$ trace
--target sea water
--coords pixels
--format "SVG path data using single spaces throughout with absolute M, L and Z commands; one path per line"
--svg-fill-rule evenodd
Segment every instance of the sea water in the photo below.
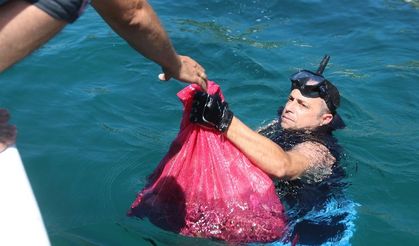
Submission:
M 344 193 L 355 204 L 356 216 L 351 220 L 353 233 L 344 244 L 363 245 L 419 245 L 419 206 L 418 177 L 419 145 L 418 108 L 419 80 L 419 1 L 383 0 L 328 1 L 322 0 L 246 1 L 186 1 L 150 0 L 178 52 L 193 57 L 204 66 L 209 78 L 219 83 L 234 113 L 249 126 L 255 129 L 273 120 L 279 105 L 284 104 L 290 88 L 288 76 L 299 69 L 315 69 L 325 53 L 331 55 L 331 61 L 324 74 L 340 88 L 342 98 L 340 112 L 348 127 L 336 134 L 346 153 L 345 164 L 349 186 Z M 82 17 L 75 23 L 66 27 L 59 35 L 27 58 L 0 75 L 0 106 L 8 109 L 19 132 L 17 145 L 21 154 L 53 245 L 214 245 L 219 243 L 208 240 L 186 238 L 156 227 L 146 220 L 138 220 L 126 217 L 126 212 L 136 193 L 144 186 L 146 179 L 167 151 L 178 130 L 182 109 L 175 93 L 186 85 L 176 81 L 158 82 L 157 75 L 161 70 L 159 66 L 142 57 L 113 32 L 90 5 Z

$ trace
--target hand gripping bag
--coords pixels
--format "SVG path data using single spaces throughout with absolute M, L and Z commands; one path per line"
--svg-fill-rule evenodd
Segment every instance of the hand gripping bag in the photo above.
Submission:
M 142 218 L 147 217 L 153 223 L 161 228 L 179 233 L 186 236 L 212 238 L 236 243 L 253 242 L 270 242 L 281 238 L 285 229 L 285 219 L 281 202 L 275 193 L 274 185 L 271 179 L 262 171 L 255 166 L 223 135 L 216 130 L 205 128 L 189 122 L 189 117 L 194 93 L 199 90 L 197 85 L 189 85 L 177 94 L 184 106 L 184 110 L 179 133 L 171 145 L 169 151 L 149 178 L 146 187 L 140 192 L 129 210 L 128 215 Z M 219 86 L 209 80 L 208 89 L 209 94 L 221 93 Z

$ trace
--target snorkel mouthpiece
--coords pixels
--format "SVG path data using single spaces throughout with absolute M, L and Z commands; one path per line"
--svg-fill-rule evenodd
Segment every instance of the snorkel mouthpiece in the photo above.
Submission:
M 322 60 L 316 73 L 316 74 L 321 75 L 323 75 L 321 74 L 325 71 L 324 70 L 326 67 L 330 59 L 330 56 L 326 54 Z

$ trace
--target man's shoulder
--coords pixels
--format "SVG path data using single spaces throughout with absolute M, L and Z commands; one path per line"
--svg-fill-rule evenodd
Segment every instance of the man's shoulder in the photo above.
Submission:
M 335 158 L 327 147 L 323 144 L 319 142 L 308 140 L 310 141 L 305 141 L 294 146 L 291 151 L 295 151 L 307 157 L 310 161 L 310 166 L 321 165 L 332 165 L 334 164 L 336 160 Z
M 314 141 L 305 141 L 296 145 L 291 151 L 297 152 L 301 155 L 305 156 L 308 161 L 307 168 L 304 173 L 299 178 L 306 181 L 304 182 L 318 182 L 323 180 L 332 174 L 333 166 L 336 162 L 336 158 L 334 157 L 326 146 L 318 142 Z
M 328 148 L 323 144 L 320 142 L 315 141 L 311 140 L 307 140 L 297 144 L 294 146 L 294 150 L 295 148 L 299 149 L 302 148 L 306 149 L 311 149 L 324 150 L 329 152 Z

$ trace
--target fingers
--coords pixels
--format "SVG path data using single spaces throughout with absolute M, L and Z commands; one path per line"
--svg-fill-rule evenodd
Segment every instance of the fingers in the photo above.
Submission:
M 173 76 L 179 80 L 188 83 L 193 83 L 198 85 L 204 90 L 202 91 L 207 91 L 207 76 L 204 68 L 197 62 L 191 58 L 187 56 L 178 55 L 181 62 L 182 67 L 181 65 L 179 76 Z
M 193 82 L 193 83 L 197 84 L 201 87 L 204 92 L 207 92 L 208 85 L 207 76 L 204 69 L 201 66 L 197 65 L 195 73 L 196 73 L 195 78 Z
M 207 79 L 205 79 L 201 77 L 200 77 L 198 82 L 197 83 L 202 89 L 202 90 L 206 92 L 208 87 L 208 83 Z
M 208 79 L 206 73 L 205 74 L 205 69 L 203 67 L 196 63 L 197 66 L 194 68 L 196 68 L 196 72 L 197 76 L 201 78 L 202 79 L 206 80 Z
M 202 66 L 197 63 L 194 64 L 196 64 L 195 66 L 197 78 L 198 78 L 197 83 L 204 91 L 207 91 L 208 84 L 207 80 L 208 80 L 207 76 L 205 72 L 205 70 Z
M 200 86 L 202 90 L 206 92 L 208 87 L 207 76 L 205 70 L 201 65 L 191 58 L 187 56 L 178 55 L 179 63 L 180 66 L 166 67 L 162 67 L 163 73 L 159 74 L 159 79 L 163 81 L 167 81 L 172 78 L 174 78 L 180 81 L 187 83 L 196 84 Z
M 10 115 L 6 109 L 0 109 L 0 124 L 5 123 L 10 119 Z
M 193 107 L 200 107 L 205 106 L 205 105 L 207 101 L 210 96 L 207 93 L 199 91 L 196 91 L 195 95 L 194 93 L 193 103 Z
M 202 90 L 206 92 L 208 87 L 208 83 L 206 74 L 201 72 L 196 74 L 195 79 L 191 80 L 193 82 L 189 82 L 196 84 L 200 86 Z M 159 80 L 162 81 L 167 81 L 171 79 L 173 77 L 165 73 L 160 73 L 158 76 Z
M 207 90 L 208 85 L 207 80 L 208 79 L 204 69 L 201 65 L 191 58 L 185 56 L 181 56 L 183 66 L 191 73 L 192 77 L 191 81 L 184 81 L 186 82 L 198 84 L 202 89 L 202 90 L 206 92 Z
M 15 143 L 17 132 L 16 127 L 12 125 L 9 124 L 8 121 L 10 119 L 10 115 L 7 110 L 3 109 L 0 109 L 0 152 L 7 148 L 9 146 Z
M 190 122 L 194 123 L 198 123 L 199 121 L 200 113 L 199 115 L 199 110 L 200 102 L 198 101 L 193 101 L 193 102 L 190 114 Z
M 7 149 L 10 146 L 14 144 L 15 144 L 17 132 L 16 127 L 11 125 L 1 124 L 0 125 L 0 153 Z
M 202 116 L 204 109 L 208 96 L 208 94 L 204 92 L 198 91 L 196 91 L 193 98 L 191 110 L 190 115 L 190 121 L 193 123 L 198 123 L 202 122 Z
M 2 124 L 1 126 L 0 124 L 0 143 L 3 143 L 9 145 L 13 144 L 15 142 L 16 136 L 17 131 L 15 126 Z

